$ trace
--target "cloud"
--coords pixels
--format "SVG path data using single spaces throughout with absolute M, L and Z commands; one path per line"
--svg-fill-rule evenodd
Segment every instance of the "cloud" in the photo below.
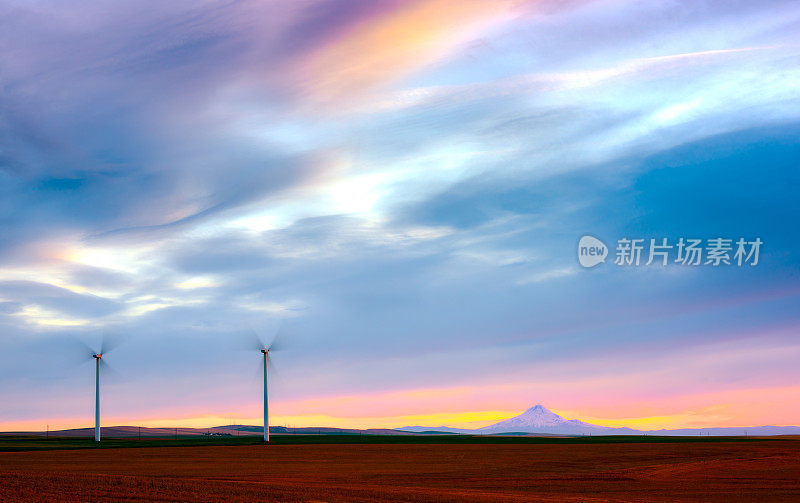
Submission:
M 514 8 L 523 2 L 510 1 L 494 2 L 436 0 L 428 2 L 410 2 L 373 19 L 370 23 L 360 24 L 308 55 L 301 64 L 304 81 L 310 85 L 313 94 L 323 96 L 325 101 L 352 100 L 353 95 L 369 91 L 377 85 L 401 78 L 442 58 L 466 41 L 480 36 L 480 32 L 498 21 L 511 17 Z
M 42 308 L 49 309 L 63 313 L 68 313 L 80 316 L 100 316 L 118 311 L 119 306 L 111 300 L 90 295 L 79 294 L 66 289 L 47 284 L 25 281 L 1 281 L 0 286 L 0 295 L 7 299 L 12 299 L 17 302 L 28 305 L 33 304 Z

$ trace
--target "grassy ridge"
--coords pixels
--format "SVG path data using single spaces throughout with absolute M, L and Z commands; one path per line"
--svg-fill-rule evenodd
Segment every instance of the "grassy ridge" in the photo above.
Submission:
M 272 435 L 270 445 L 296 444 L 598 444 L 621 443 L 684 443 L 770 441 L 770 437 L 723 437 L 705 436 L 701 437 L 651 436 L 592 436 L 570 437 L 528 437 L 449 435 L 422 435 L 416 436 L 394 435 L 361 435 L 340 434 L 336 435 Z M 262 438 L 253 436 L 217 438 L 199 437 L 155 437 L 139 439 L 125 438 L 106 438 L 98 444 L 91 438 L 59 437 L 52 438 L 13 436 L 0 436 L 0 452 L 38 450 L 155 447 L 230 446 L 263 444 Z

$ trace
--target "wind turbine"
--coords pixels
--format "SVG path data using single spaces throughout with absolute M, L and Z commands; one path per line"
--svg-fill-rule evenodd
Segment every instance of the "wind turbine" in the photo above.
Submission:
M 100 427 L 100 363 L 102 359 L 102 353 L 96 353 L 92 355 L 95 360 L 96 374 L 95 385 L 96 383 L 95 404 L 95 441 L 99 442 L 101 438 Z
M 269 442 L 269 424 L 268 401 L 268 372 L 269 354 L 270 348 L 264 348 L 260 350 L 264 354 L 263 395 L 263 436 L 265 442 Z
M 258 346 L 259 351 L 263 354 L 263 438 L 265 442 L 269 442 L 269 416 L 268 395 L 269 383 L 268 379 L 269 371 L 269 367 L 272 366 L 272 361 L 269 353 L 280 348 L 276 343 L 280 330 L 277 330 L 270 343 L 266 344 L 260 336 L 255 331 L 251 329 L 251 334 Z
M 97 443 L 101 440 L 100 421 L 100 380 L 101 372 L 106 373 L 112 370 L 103 358 L 106 355 L 119 345 L 120 341 L 112 337 L 106 332 L 103 336 L 100 346 L 99 351 L 95 351 L 81 341 L 77 341 L 83 348 L 86 352 L 90 353 L 95 362 L 95 417 L 94 438 Z

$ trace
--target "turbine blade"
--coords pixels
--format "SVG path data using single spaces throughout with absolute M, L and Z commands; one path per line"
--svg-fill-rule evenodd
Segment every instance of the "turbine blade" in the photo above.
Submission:
M 277 329 L 274 334 L 268 347 L 270 351 L 282 351 L 285 349 L 286 335 L 287 335 L 286 324 L 281 320 Z
M 76 349 L 80 350 L 81 354 L 86 354 L 89 359 L 96 351 L 83 341 L 73 336 L 69 336 L 69 343 L 76 347 Z
M 268 378 L 271 387 L 277 383 L 281 382 L 281 373 L 275 365 L 272 357 L 268 356 L 267 360 Z M 253 367 L 253 377 L 259 384 L 263 382 L 264 366 L 264 360 L 263 355 L 260 355 L 258 365 Z
M 47 336 L 40 339 L 32 339 L 29 348 L 34 354 L 31 363 L 36 365 L 41 369 L 31 378 L 41 378 L 46 380 L 61 379 L 74 376 L 79 368 L 87 367 L 95 361 L 91 356 L 97 352 L 83 340 L 71 333 L 58 333 L 60 334 Z
M 229 340 L 233 349 L 244 351 L 259 351 L 266 347 L 256 331 L 251 326 L 235 334 Z
M 281 374 L 275 364 L 272 357 L 268 355 L 267 361 L 268 375 L 270 382 L 270 386 L 281 381 Z M 263 367 L 263 361 L 262 363 L 262 369 Z
M 108 364 L 104 359 L 100 359 L 100 367 L 101 379 L 106 383 L 110 382 L 115 383 L 121 382 L 124 380 L 123 376 L 120 372 L 116 370 L 114 366 Z
M 264 365 L 264 360 L 263 355 L 258 355 L 260 356 L 259 361 L 257 365 L 253 367 L 252 377 L 256 382 L 260 383 L 263 381 Z
M 267 347 L 262 336 L 251 326 L 247 331 L 247 335 L 249 338 L 250 347 L 256 350 L 260 350 Z
M 113 351 L 125 342 L 125 338 L 115 332 L 112 332 L 105 328 L 102 338 L 100 350 L 100 354 L 105 355 Z
M 64 368 L 74 368 L 83 365 L 92 360 L 92 355 L 96 353 L 96 350 L 92 348 L 84 341 L 72 335 L 68 335 L 48 343 L 48 348 L 58 353 L 60 360 L 66 364 Z

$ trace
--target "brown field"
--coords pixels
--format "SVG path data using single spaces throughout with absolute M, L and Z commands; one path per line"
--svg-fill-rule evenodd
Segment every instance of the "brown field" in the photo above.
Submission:
M 13 452 L 0 452 L 0 501 L 426 501 L 449 502 L 544 501 L 553 502 L 586 501 L 720 501 L 800 501 L 800 440 L 688 443 L 554 444 L 516 445 L 359 444 L 175 447 Z

